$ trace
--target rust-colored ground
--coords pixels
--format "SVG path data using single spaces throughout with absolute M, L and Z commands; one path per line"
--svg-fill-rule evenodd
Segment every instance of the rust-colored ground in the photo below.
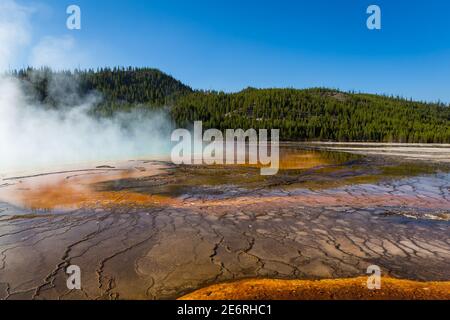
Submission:
M 367 277 L 360 277 L 348 279 L 316 280 L 291 280 L 259 279 L 243 280 L 235 282 L 218 284 L 195 291 L 180 298 L 180 300 L 323 300 L 337 299 L 340 300 L 356 299 L 361 300 L 377 300 L 381 299 L 396 300 L 412 299 L 419 300 L 446 300 L 450 299 L 450 281 L 442 282 L 422 282 L 406 280 L 402 280 L 386 277 L 382 277 L 382 285 L 380 290 L 369 290 L 367 287 Z
M 15 205 L 29 209 L 36 210 L 72 210 L 85 207 L 93 207 L 100 206 L 105 207 L 121 205 L 136 206 L 143 205 L 148 206 L 170 204 L 175 201 L 171 198 L 163 196 L 138 193 L 128 190 L 123 190 L 111 192 L 107 191 L 96 191 L 94 185 L 101 182 L 132 178 L 137 179 L 142 177 L 155 175 L 161 167 L 156 165 L 154 169 L 148 165 L 147 168 L 143 167 L 134 167 L 123 169 L 107 169 L 95 171 L 86 170 L 80 172 L 74 171 L 51 175 L 53 174 L 44 175 L 31 178 L 16 179 L 13 186 L 9 189 L 4 189 L 0 190 L 0 200 L 6 200 Z

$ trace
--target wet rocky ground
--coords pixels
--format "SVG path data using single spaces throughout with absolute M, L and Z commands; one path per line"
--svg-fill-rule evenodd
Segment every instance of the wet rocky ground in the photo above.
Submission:
M 315 157 L 313 166 L 284 168 L 277 177 L 261 178 L 255 169 L 243 167 L 175 167 L 169 164 L 149 161 L 133 161 L 122 167 L 124 174 L 117 176 L 117 168 L 99 167 L 94 171 L 63 172 L 53 175 L 52 183 L 45 183 L 50 175 L 4 178 L 0 183 L 0 299 L 172 299 L 214 283 L 248 278 L 323 279 L 365 276 L 367 266 L 374 264 L 380 266 L 384 274 L 396 278 L 426 281 L 450 281 L 450 176 L 442 166 L 413 162 L 395 161 L 391 159 L 320 155 L 322 161 L 318 164 Z M 82 290 L 67 290 L 65 269 L 71 264 L 81 267 Z M 91 178 L 102 174 L 102 179 Z

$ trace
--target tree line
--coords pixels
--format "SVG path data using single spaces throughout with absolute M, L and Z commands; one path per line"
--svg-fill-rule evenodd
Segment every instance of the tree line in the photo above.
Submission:
M 110 116 L 119 111 L 127 111 L 137 107 L 149 109 L 167 108 L 176 124 L 181 127 L 189 127 L 194 121 L 202 120 L 204 128 L 216 128 L 222 130 L 230 128 L 280 129 L 280 139 L 287 140 L 360 141 L 393 142 L 450 143 L 450 106 L 440 103 L 430 103 L 414 101 L 396 97 L 348 92 L 324 88 L 302 89 L 262 89 L 248 88 L 238 93 L 228 93 L 212 91 L 193 90 L 174 78 L 155 68 L 107 68 L 69 72 L 53 72 L 48 69 L 28 69 L 11 72 L 12 74 L 31 86 L 39 100 L 58 108 L 57 100 L 52 95 L 50 81 L 70 82 L 67 78 L 75 80 L 77 94 L 84 95 L 95 92 L 103 97 L 94 107 L 94 113 L 98 116 Z

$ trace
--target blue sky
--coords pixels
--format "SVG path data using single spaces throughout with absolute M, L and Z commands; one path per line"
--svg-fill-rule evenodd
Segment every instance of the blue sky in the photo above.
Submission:
M 322 86 L 367 92 L 400 95 L 417 99 L 450 102 L 450 0 L 369 0 L 251 1 L 137 0 L 119 1 L 97 0 L 17 0 L 20 4 L 33 6 L 38 9 L 32 15 L 33 41 L 49 35 L 56 37 L 71 36 L 77 42 L 74 51 L 84 52 L 83 57 L 77 64 L 82 67 L 119 66 L 147 66 L 161 69 L 194 88 L 237 91 L 249 86 L 258 87 L 291 87 L 300 88 Z M 372 32 L 366 28 L 366 9 L 371 4 L 380 5 L 382 12 L 382 30 Z M 66 29 L 66 7 L 71 4 L 79 5 L 82 12 L 82 29 L 76 32 Z

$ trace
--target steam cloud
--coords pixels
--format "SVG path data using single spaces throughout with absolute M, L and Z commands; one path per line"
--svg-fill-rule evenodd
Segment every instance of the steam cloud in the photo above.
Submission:
M 49 91 L 62 104 L 62 108 L 48 109 L 36 102 L 30 102 L 28 89 L 17 79 L 4 75 L 0 79 L 0 172 L 64 164 L 71 164 L 91 161 L 125 159 L 167 153 L 172 125 L 167 114 L 163 112 L 143 113 L 138 111 L 118 114 L 113 118 L 99 119 L 90 116 L 89 112 L 101 98 L 95 95 L 80 98 L 75 92 L 76 84 L 63 77 L 55 77 L 50 82 Z M 20 6 L 11 0 L 0 0 L 0 70 L 2 74 L 20 53 L 26 51 L 30 41 L 29 20 L 32 9 Z M 67 67 L 61 64 L 60 53 L 68 50 L 58 50 L 58 38 L 46 37 L 30 50 L 31 54 L 30 60 L 36 63 L 47 62 L 49 52 L 58 52 L 57 68 Z M 61 43 L 62 49 L 73 44 L 66 36 Z

